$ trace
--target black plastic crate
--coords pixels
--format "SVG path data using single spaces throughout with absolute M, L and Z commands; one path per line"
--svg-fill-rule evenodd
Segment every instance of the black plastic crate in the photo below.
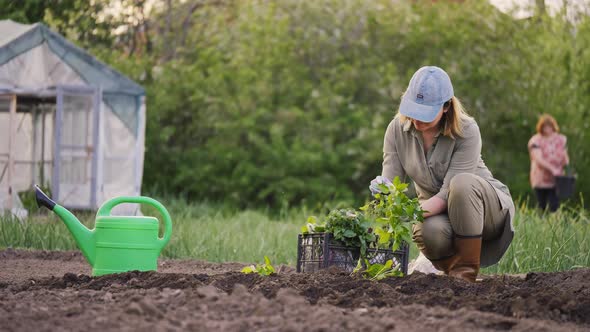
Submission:
M 331 233 L 312 233 L 310 234 L 299 234 L 298 239 L 298 247 L 297 272 L 313 272 L 331 266 L 336 266 L 341 268 L 348 272 L 352 272 L 357 265 L 360 254 L 360 248 L 343 246 L 334 240 Z M 389 260 L 393 260 L 394 266 L 399 263 L 401 271 L 406 275 L 408 268 L 409 246 L 405 243 L 395 252 L 390 249 L 367 249 L 367 258 L 372 265 L 376 263 L 383 264 Z

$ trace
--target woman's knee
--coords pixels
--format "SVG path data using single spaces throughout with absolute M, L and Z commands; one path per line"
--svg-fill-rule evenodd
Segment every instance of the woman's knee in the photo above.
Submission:
M 449 195 L 453 194 L 457 195 L 458 194 L 468 193 L 473 190 L 474 186 L 478 179 L 478 176 L 470 173 L 459 173 L 452 178 L 449 185 Z
M 461 173 L 454 176 L 451 180 L 449 186 L 448 207 L 450 215 L 458 209 L 462 209 L 467 206 L 471 206 L 477 197 L 481 198 L 480 189 L 480 178 L 476 175 L 468 173 Z

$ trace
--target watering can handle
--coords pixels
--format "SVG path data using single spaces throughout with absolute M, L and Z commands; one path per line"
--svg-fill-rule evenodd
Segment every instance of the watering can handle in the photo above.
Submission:
M 172 224 L 170 215 L 165 207 L 159 202 L 154 199 L 148 197 L 142 196 L 123 196 L 114 198 L 104 203 L 97 212 L 97 216 L 111 216 L 111 210 L 117 205 L 124 203 L 135 203 L 146 204 L 150 205 L 154 207 L 159 211 L 163 218 L 165 230 L 162 238 L 157 239 L 161 242 L 161 246 L 164 247 L 169 241 L 171 236 L 172 228 Z

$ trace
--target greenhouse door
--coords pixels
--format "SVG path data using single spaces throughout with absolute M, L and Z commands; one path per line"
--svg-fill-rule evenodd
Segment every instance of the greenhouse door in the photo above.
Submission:
M 68 208 L 81 209 L 96 209 L 97 178 L 98 128 L 100 114 L 101 90 L 89 87 L 79 86 L 57 86 L 56 102 L 54 164 L 52 182 L 52 197 L 60 204 Z

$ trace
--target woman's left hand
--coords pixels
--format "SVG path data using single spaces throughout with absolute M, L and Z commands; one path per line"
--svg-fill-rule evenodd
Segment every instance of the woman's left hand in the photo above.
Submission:
M 429 199 L 421 202 L 421 208 L 425 211 L 423 215 L 424 217 L 425 218 L 442 213 L 443 212 L 447 209 L 447 201 L 444 200 L 436 196 L 434 196 Z

